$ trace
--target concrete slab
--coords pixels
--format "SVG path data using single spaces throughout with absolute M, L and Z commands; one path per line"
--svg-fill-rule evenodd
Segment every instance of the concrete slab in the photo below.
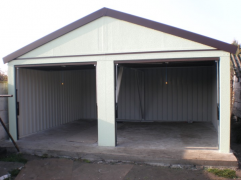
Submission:
M 91 144 L 97 143 L 98 137 L 97 129 L 97 125 L 95 126 L 94 126 L 86 130 L 80 132 L 72 136 L 67 138 L 66 140 L 70 142 L 88 143 Z
M 70 142 L 65 139 L 67 139 L 74 136 L 79 133 L 88 131 L 88 129 L 96 126 L 96 121 L 92 121 L 80 120 L 81 121 L 76 121 L 20 139 L 17 143 L 23 153 L 38 155 L 48 154 L 50 156 L 58 157 L 60 156 L 96 160 L 113 160 L 143 162 L 153 162 L 171 164 L 189 164 L 211 166 L 237 166 L 237 160 L 232 153 L 225 154 L 223 153 L 219 153 L 217 146 L 217 133 L 210 123 L 194 123 L 190 124 L 186 123 L 123 123 L 118 126 L 117 135 L 118 147 L 98 147 L 97 143 L 78 142 Z M 0 142 L 0 145 L 9 149 L 14 149 L 11 143 L 7 141 L 3 142 Z
M 143 123 L 137 122 L 124 122 L 117 130 L 117 140 L 118 146 L 123 147 L 145 148 L 147 147 L 153 149 L 197 149 L 204 150 L 208 149 L 217 150 L 218 148 L 218 138 L 217 133 L 215 129 L 211 123 L 200 122 L 196 123 L 179 122 L 175 123 L 164 123 L 152 122 L 154 123 L 146 122 L 141 122 Z
M 62 180 L 71 179 L 72 175 L 72 171 L 73 161 L 68 159 L 55 159 L 49 158 L 51 159 L 46 159 L 29 161 L 21 171 L 18 175 L 15 180 L 23 180 L 30 179 L 41 180 L 46 179 L 50 180 L 53 179 L 58 180 Z
M 75 180 L 96 180 L 98 176 L 98 179 L 101 180 L 109 180 L 118 179 L 122 180 L 130 170 L 133 166 L 133 165 L 128 164 L 124 165 L 117 165 L 97 164 L 83 164 L 76 162 L 75 161 L 73 168 L 73 172 L 72 179 Z

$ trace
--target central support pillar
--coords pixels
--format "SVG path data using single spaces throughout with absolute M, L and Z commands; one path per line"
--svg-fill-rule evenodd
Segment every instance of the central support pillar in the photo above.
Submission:
M 98 119 L 98 145 L 101 146 L 116 146 L 116 135 L 115 130 L 116 132 L 115 123 L 115 92 L 114 71 L 114 62 L 112 61 L 98 61 L 97 64 L 97 97 Z

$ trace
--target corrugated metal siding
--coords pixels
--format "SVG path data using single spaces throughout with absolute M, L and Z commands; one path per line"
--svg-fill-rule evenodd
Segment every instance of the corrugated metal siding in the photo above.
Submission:
M 214 96 L 216 96 L 215 90 L 213 90 L 215 82 L 215 67 L 175 67 L 171 68 L 155 68 L 142 70 L 144 71 L 144 77 L 142 80 L 144 87 L 143 89 L 145 94 L 143 100 L 145 107 L 145 120 L 150 121 L 212 121 L 213 116 L 212 112 L 216 111 L 216 107 L 213 102 L 215 100 Z M 118 119 L 129 120 L 141 120 L 137 87 L 135 76 L 135 71 L 131 69 L 125 69 L 123 75 L 122 84 L 121 84 L 118 109 Z M 168 84 L 166 86 L 166 76 Z
M 144 85 L 143 81 L 145 77 L 141 75 L 141 73 L 131 69 L 124 68 L 123 72 L 119 98 L 118 103 L 118 119 L 124 119 L 137 120 L 141 119 L 140 100 L 138 93 L 138 88 L 137 84 L 136 73 L 137 73 L 139 78 L 140 78 L 141 101 L 142 101 L 144 106 Z
M 20 104 L 19 125 L 19 138 L 23 137 L 27 135 L 65 123 L 79 119 L 97 119 L 96 106 L 96 81 L 95 70 L 85 70 L 63 71 L 43 71 L 19 68 L 18 72 L 19 76 L 18 79 L 19 83 L 18 92 L 18 100 Z M 60 85 L 63 81 L 64 85 Z

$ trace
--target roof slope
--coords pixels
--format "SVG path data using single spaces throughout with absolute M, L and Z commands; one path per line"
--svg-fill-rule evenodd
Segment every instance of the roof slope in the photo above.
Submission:
M 184 30 L 174 27 L 157 22 L 146 19 L 125 13 L 110 9 L 106 8 L 103 8 L 78 20 L 60 29 L 49 34 L 38 40 L 37 40 L 30 44 L 10 54 L 3 58 L 4 63 L 7 63 L 32 50 L 45 44 L 61 36 L 74 30 L 103 16 L 107 16 L 121 20 L 123 20 L 135 24 L 150 28 L 156 30 L 173 35 L 193 41 L 206 45 L 225 51 L 232 53 L 235 53 L 237 48 L 236 46 L 220 41 L 204 36 Z

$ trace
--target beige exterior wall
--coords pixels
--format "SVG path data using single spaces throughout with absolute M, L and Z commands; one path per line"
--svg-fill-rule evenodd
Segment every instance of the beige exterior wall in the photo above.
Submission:
M 225 66 L 226 61 L 229 60 L 229 53 L 221 51 L 198 51 L 194 52 L 186 52 L 164 53 L 156 53 L 132 54 L 120 55 L 100 56 L 57 58 L 31 59 L 33 60 L 16 60 L 9 63 L 9 93 L 15 95 L 14 88 L 14 74 L 13 67 L 14 65 L 35 64 L 55 63 L 80 62 L 90 62 L 97 61 L 97 92 L 98 114 L 98 124 L 99 146 L 115 146 L 115 127 L 114 120 L 115 122 L 114 105 L 114 60 L 144 60 L 148 59 L 150 60 L 161 59 L 166 60 L 176 58 L 190 58 L 213 57 L 221 57 L 221 62 L 225 60 L 224 65 L 220 66 L 220 74 L 224 73 L 225 76 L 227 69 Z M 220 122 L 224 123 L 223 127 L 220 131 L 220 152 L 228 152 L 230 148 L 229 141 L 229 129 L 224 128 L 229 121 L 230 120 L 226 117 L 228 113 L 220 113 Z M 14 114 L 15 114 L 15 107 L 16 107 L 14 98 L 9 98 L 9 107 L 10 131 L 16 140 L 16 122 Z M 228 106 L 230 99 L 226 97 L 228 93 L 220 93 L 220 103 L 225 104 L 220 107 L 220 112 Z M 224 87 L 229 87 L 229 81 L 223 81 L 221 86 L 221 90 Z
M 94 54 L 128 52 L 155 51 L 184 50 L 212 49 L 214 48 L 182 38 L 172 35 L 148 28 L 137 25 L 127 22 L 119 20 L 109 17 L 102 17 L 75 30 L 52 41 L 20 57 L 21 58 L 41 57 L 58 56 L 78 55 L 87 54 Z
M 171 35 L 122 21 L 107 17 L 103 17 L 52 41 L 22 56 L 22 58 L 30 58 L 28 59 L 16 60 L 9 62 L 9 93 L 15 96 L 14 73 L 14 65 L 35 64 L 84 62 L 97 61 L 97 92 L 98 114 L 98 140 L 100 146 L 115 146 L 115 123 L 114 100 L 114 61 L 121 60 L 127 61 L 130 60 L 161 60 L 165 61 L 169 59 L 185 58 L 220 57 L 220 115 L 220 152 L 229 152 L 230 147 L 229 140 L 230 139 L 229 113 L 229 88 L 229 53 L 222 51 L 201 51 L 156 53 L 128 54 L 92 56 L 72 57 L 57 57 L 60 56 L 66 56 L 88 54 L 100 54 L 105 53 L 128 52 L 155 51 L 188 50 L 213 49 L 214 48 Z M 9 107 L 10 131 L 16 140 L 16 106 L 14 98 L 9 98 Z M 46 57 L 49 56 L 56 56 L 56 58 L 46 58 L 34 59 L 34 57 Z

